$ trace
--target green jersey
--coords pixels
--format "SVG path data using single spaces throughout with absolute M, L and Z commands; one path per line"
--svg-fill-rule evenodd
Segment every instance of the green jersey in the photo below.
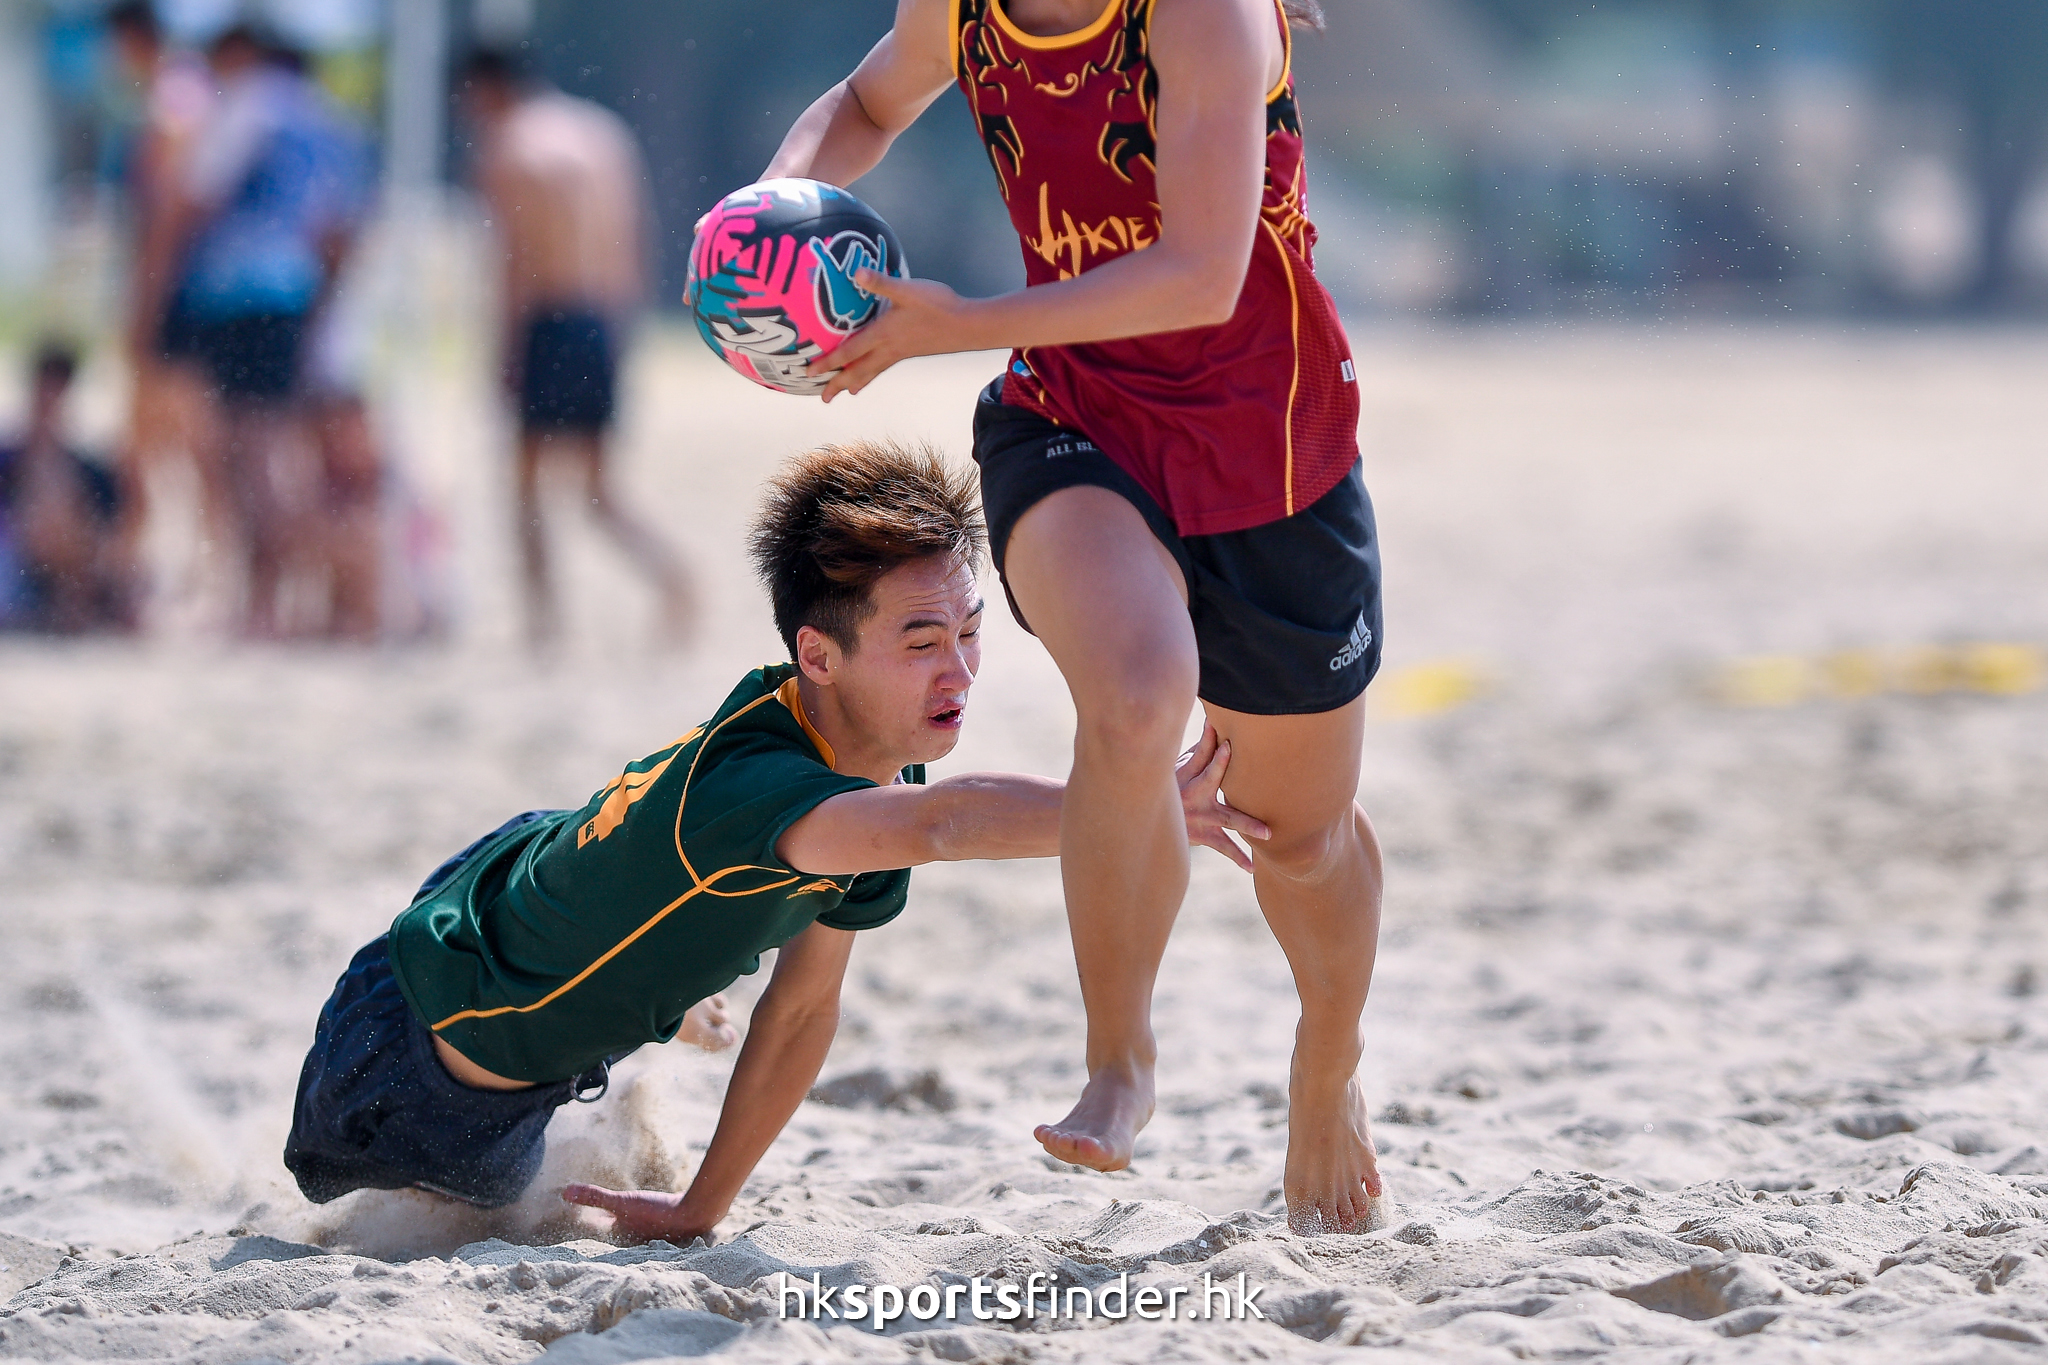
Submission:
M 798 871 L 778 856 L 775 844 L 792 824 L 831 796 L 876 785 L 868 779 L 834 772 L 831 748 L 804 715 L 793 664 L 759 668 L 740 683 L 710 720 L 627 769 L 580 810 L 558 812 L 506 830 L 475 851 L 453 877 L 402 912 L 390 930 L 390 955 L 398 986 L 417 1015 L 464 1056 L 500 1076 L 539 1083 L 568 1079 L 640 1044 L 671 1039 L 690 1006 L 759 968 L 759 955 L 818 923 L 850 931 L 878 927 L 902 911 L 909 882 L 908 869 L 834 877 Z M 900 781 L 924 782 L 919 765 L 904 769 Z

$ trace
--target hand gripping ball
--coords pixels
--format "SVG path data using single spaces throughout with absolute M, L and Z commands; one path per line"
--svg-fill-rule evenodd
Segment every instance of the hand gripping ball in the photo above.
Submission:
M 700 222 L 693 245 L 685 300 L 706 343 L 741 374 L 769 388 L 791 394 L 816 394 L 828 381 L 804 373 L 808 362 L 831 352 L 884 308 L 886 301 L 857 287 L 853 278 L 862 267 L 900 278 L 909 275 L 900 244 L 888 224 L 861 200 L 843 189 L 811 179 L 787 178 L 760 182 L 728 195 Z

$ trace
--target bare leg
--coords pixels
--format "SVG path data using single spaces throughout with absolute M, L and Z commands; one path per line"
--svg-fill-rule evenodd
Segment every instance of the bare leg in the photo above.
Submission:
M 1159 964 L 1187 885 L 1189 852 L 1173 768 L 1197 687 L 1198 661 L 1179 568 L 1128 501 L 1104 489 L 1078 486 L 1053 494 L 1022 517 L 1008 544 L 1006 570 L 1020 607 L 1069 682 L 1077 713 L 1075 759 L 1061 814 L 1062 877 L 1087 1020 L 1087 1087 L 1067 1118 L 1035 1130 L 1045 1149 L 1062 1160 L 1103 1170 L 1122 1169 L 1153 1109 L 1155 1045 L 1150 1025 L 1151 998 Z
M 321 455 L 324 523 L 319 529 L 329 572 L 331 612 L 326 628 L 331 637 L 363 643 L 375 642 L 380 627 L 382 544 L 380 497 L 382 482 L 381 462 L 362 401 L 354 397 L 325 400 L 312 416 Z
M 289 418 L 280 410 L 266 404 L 231 400 L 224 415 L 224 468 L 239 519 L 238 533 L 246 570 L 244 630 L 252 639 L 276 638 L 282 625 L 277 610 L 291 540 L 286 514 L 279 497 L 274 466 Z
M 549 433 L 531 428 L 522 431 L 517 454 L 515 515 L 529 640 L 536 648 L 551 644 L 560 633 L 543 525 L 539 483 L 541 463 L 551 444 Z
M 694 586 L 676 553 L 653 529 L 626 511 L 610 493 L 606 470 L 607 437 L 601 430 L 586 436 L 585 491 L 593 516 L 623 552 L 654 585 L 661 598 L 662 635 L 672 644 L 685 641 L 695 628 L 698 613 Z
M 1290 1073 L 1288 1150 L 1283 1184 L 1291 1227 L 1298 1232 L 1366 1231 L 1371 1217 L 1367 1198 L 1382 1193 L 1363 1096 L 1355 1076 L 1363 1051 L 1360 1022 L 1374 966 L 1382 892 L 1381 854 L 1370 822 L 1355 800 L 1360 764 L 1364 700 L 1321 715 L 1255 716 L 1207 706 L 1212 722 L 1233 748 L 1225 785 L 1230 803 L 1270 825 L 1272 838 L 1251 843 L 1258 901 L 1292 968 L 1302 1011 Z

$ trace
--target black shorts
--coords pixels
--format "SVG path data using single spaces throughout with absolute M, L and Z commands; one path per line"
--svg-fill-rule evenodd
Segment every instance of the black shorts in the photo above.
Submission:
M 199 322 L 193 330 L 190 343 L 222 399 L 279 402 L 289 397 L 296 384 L 306 319 L 303 314 L 262 314 Z
M 173 295 L 158 331 L 157 348 L 159 359 L 167 363 L 181 363 L 201 360 L 200 338 L 204 325 L 181 295 Z
M 615 412 L 616 358 L 609 320 L 591 310 L 558 310 L 536 315 L 527 324 L 521 371 L 521 418 L 525 428 L 597 432 L 610 425 Z
M 1372 508 L 1357 465 L 1328 493 L 1290 517 L 1245 530 L 1184 538 L 1145 488 L 1082 434 L 1053 424 L 1035 413 L 1001 402 L 1001 376 L 982 393 L 974 419 L 974 457 L 980 468 L 983 504 L 996 567 L 1003 572 L 1007 542 L 1021 516 L 1046 497 L 1069 486 L 1101 486 L 1130 501 L 1182 568 L 1199 655 L 1201 699 L 1228 710 L 1261 715 L 1318 714 L 1342 707 L 1362 694 L 1379 667 L 1383 635 L 1378 542 Z M 1011 612 L 1029 629 L 1011 594 Z
M 491 1209 L 515 1202 L 536 1176 L 545 1152 L 545 1129 L 557 1108 L 573 1099 L 594 1099 L 605 1089 L 606 1067 L 571 1080 L 506 1092 L 474 1088 L 454 1080 L 437 1057 L 431 1032 L 406 1003 L 390 966 L 387 934 L 358 951 L 319 1015 L 315 1040 L 302 1069 L 284 1160 L 308 1200 L 322 1204 L 359 1188 L 424 1188 Z M 440 865 L 416 895 L 425 895 L 453 875 L 473 852 L 499 832 L 547 813 L 529 811 Z

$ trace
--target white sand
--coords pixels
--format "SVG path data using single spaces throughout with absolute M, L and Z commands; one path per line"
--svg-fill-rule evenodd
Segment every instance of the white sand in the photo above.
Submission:
M 1697 681 L 1731 655 L 2048 637 L 2048 514 L 2037 397 L 2048 344 L 2039 334 L 1796 340 L 1731 329 L 1685 336 L 1532 332 L 1365 339 L 1368 465 L 1389 557 L 1389 699 L 1406 667 L 1449 656 L 1479 659 L 1498 686 L 1468 708 L 1372 725 L 1363 795 L 1389 850 L 1389 898 L 1366 1067 L 1395 1217 L 1372 1237 L 1290 1237 L 1277 1213 L 1291 988 L 1240 874 L 1203 854 L 1159 992 L 1162 1106 L 1129 1172 L 1098 1176 L 1048 1163 L 1028 1134 L 1079 1087 L 1080 1019 L 1053 864 L 920 871 L 908 914 L 857 951 L 825 1102 L 803 1108 L 710 1248 L 615 1250 L 560 1213 L 550 1191 L 571 1176 L 680 1183 L 709 1133 L 728 1061 L 662 1048 L 632 1058 L 602 1104 L 563 1111 L 539 1189 L 508 1215 L 457 1214 L 416 1195 L 361 1194 L 316 1211 L 296 1195 L 276 1158 L 313 1016 L 335 974 L 439 858 L 517 809 L 573 803 L 702 713 L 775 644 L 736 552 L 753 487 L 780 452 L 834 433 L 928 436 L 958 453 L 985 357 L 924 363 L 829 411 L 745 389 L 672 337 L 642 353 L 624 475 L 704 568 L 715 616 L 700 652 L 664 658 L 639 645 L 650 603 L 600 549 L 570 544 L 580 636 L 566 658 L 537 668 L 512 649 L 499 488 L 473 382 L 425 370 L 399 395 L 425 482 L 472 490 L 459 515 L 470 632 L 457 647 L 401 654 L 0 644 L 0 1295 L 0 1357 L 158 1361 L 636 1359 L 1066 1361 L 1326 1359 L 1368 1344 L 1388 1360 L 2035 1360 L 2048 1340 L 2048 963 L 2048 695 L 1888 694 L 1760 711 L 1718 705 Z M 777 1271 L 827 1283 L 949 1284 L 974 1275 L 1174 1286 L 1246 1274 L 1266 1321 L 815 1324 L 778 1320 Z M 1029 637 L 998 619 L 955 770 L 970 764 L 1061 771 L 1072 720 L 1055 672 Z

